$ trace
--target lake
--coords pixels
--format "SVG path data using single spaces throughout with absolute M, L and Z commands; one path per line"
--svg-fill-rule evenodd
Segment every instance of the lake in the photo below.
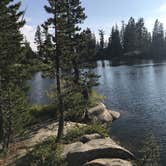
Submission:
M 97 62 L 97 68 L 93 70 L 95 70 L 96 74 L 100 75 L 99 81 L 100 85 L 95 88 L 98 92 L 106 97 L 105 103 L 107 107 L 113 110 L 121 112 L 121 117 L 116 121 L 112 124 L 110 132 L 111 137 L 118 141 L 123 145 L 134 152 L 138 155 L 142 153 L 138 153 L 144 146 L 151 147 L 150 144 L 152 144 L 152 148 L 149 149 L 153 151 L 153 146 L 158 148 L 157 152 L 160 151 L 161 165 L 166 165 L 166 61 L 155 61 L 145 60 L 147 61 L 131 62 L 123 62 L 119 65 L 113 63 L 108 61 L 102 61 Z M 42 78 L 42 73 L 38 72 L 33 76 L 32 80 L 27 81 L 31 88 L 29 92 L 29 99 L 31 103 L 36 104 L 46 104 L 50 102 L 49 98 L 45 94 L 46 91 L 51 91 L 50 85 L 54 84 L 54 80 Z M 150 137 L 151 143 L 144 141 Z

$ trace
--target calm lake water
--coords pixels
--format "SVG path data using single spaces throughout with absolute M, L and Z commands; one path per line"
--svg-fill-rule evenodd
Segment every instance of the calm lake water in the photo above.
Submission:
M 101 76 L 99 80 L 100 85 L 94 89 L 106 97 L 105 103 L 109 109 L 120 111 L 121 115 L 120 119 L 114 122 L 111 128 L 110 133 L 111 136 L 129 149 L 139 155 L 138 151 L 140 151 L 146 144 L 151 145 L 144 140 L 152 136 L 153 139 L 151 139 L 154 145 L 159 148 L 160 155 L 161 161 L 161 165 L 166 166 L 166 61 L 158 62 L 150 61 L 144 61 L 136 63 L 131 62 L 129 63 L 121 63 L 121 65 L 117 66 L 107 61 L 102 62 L 98 62 L 97 68 L 95 70 L 96 73 Z M 51 101 L 49 99 L 44 93 L 51 90 L 50 85 L 54 84 L 54 80 L 47 79 L 42 77 L 40 72 L 35 74 L 32 80 L 28 81 L 28 84 L 30 84 L 31 88 L 29 92 L 29 99 L 31 103 L 36 104 L 46 104 Z

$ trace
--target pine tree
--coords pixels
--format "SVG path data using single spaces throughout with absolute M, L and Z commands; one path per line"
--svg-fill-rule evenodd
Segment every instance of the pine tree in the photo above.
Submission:
M 86 18 L 84 12 L 84 8 L 81 7 L 81 4 L 79 0 L 65 0 L 61 1 L 49 0 L 49 6 L 45 6 L 46 11 L 54 16 L 48 20 L 45 24 L 48 26 L 53 25 L 54 29 L 54 32 L 52 36 L 54 47 L 54 67 L 56 75 L 56 79 L 57 95 L 59 105 L 58 109 L 60 114 L 57 141 L 59 141 L 63 134 L 64 120 L 64 87 L 71 87 L 73 86 L 71 81 L 69 77 L 74 77 L 75 83 L 78 81 L 79 77 L 79 69 L 78 62 L 79 56 L 77 47 L 79 40 L 77 37 L 77 33 L 81 30 L 78 26 L 78 24 L 82 23 L 82 21 Z M 65 83 L 62 88 L 62 79 Z M 70 72 L 74 70 L 74 73 Z M 63 93 L 62 91 L 63 88 Z
M 23 47 L 23 55 L 24 55 L 21 61 L 22 64 L 26 65 L 33 64 L 33 60 L 37 57 L 36 56 L 30 45 L 30 43 L 25 39 Z
M 51 18 L 50 17 L 46 23 L 48 25 L 53 25 L 54 29 L 54 34 L 53 32 L 52 36 L 54 43 L 54 65 L 56 81 L 56 87 L 58 103 L 58 108 L 60 116 L 59 121 L 58 133 L 57 137 L 57 141 L 59 142 L 63 134 L 64 122 L 64 100 L 62 94 L 62 85 L 61 81 L 62 77 L 61 69 L 62 65 L 62 61 L 61 61 L 63 53 L 62 50 L 64 45 L 63 41 L 64 41 L 65 34 L 66 20 L 66 11 L 67 13 L 66 5 L 65 1 L 60 1 L 50 0 L 48 1 L 49 5 L 44 7 L 46 8 L 45 9 L 48 13 L 53 15 Z
M 136 51 L 134 50 L 136 50 L 136 46 L 137 42 L 136 44 L 137 35 L 136 30 L 136 26 L 134 18 L 131 17 L 129 20 L 127 25 L 126 26 L 124 34 L 124 52 Z
M 153 31 L 152 40 L 152 53 L 154 57 L 157 57 L 163 54 L 164 46 L 164 31 L 163 24 L 158 21 L 158 18 L 155 22 Z
M 122 52 L 122 48 L 120 40 L 120 35 L 117 24 L 116 26 L 112 28 L 112 30 L 110 40 L 111 43 L 108 45 L 110 45 L 110 49 L 111 57 L 114 58 L 119 58 L 121 56 Z
M 103 61 L 104 57 L 104 44 L 105 46 L 104 39 L 104 30 L 100 29 L 99 31 L 100 41 L 99 53 L 100 59 L 102 59 Z
M 42 55 L 45 63 L 46 63 L 50 60 L 52 60 L 53 56 L 53 46 L 51 38 L 51 34 L 49 32 L 49 27 L 45 24 L 42 25 L 43 29 L 43 33 L 42 31 L 43 36 L 42 51 Z
M 79 33 L 81 29 L 79 26 L 86 18 L 84 11 L 85 10 L 81 5 L 81 4 L 80 0 L 67 0 L 68 7 L 67 12 L 68 16 L 68 21 L 67 34 L 69 38 L 69 42 L 70 44 L 68 48 L 68 53 L 70 57 L 68 58 L 71 58 L 72 64 L 74 71 L 74 83 L 77 84 L 79 83 L 79 77 L 80 79 L 79 73 L 80 73 L 79 71 L 80 55 L 78 47 L 78 43 L 80 43 L 81 42 L 79 37 Z
M 137 21 L 136 26 L 136 34 L 137 32 L 136 41 L 136 46 L 137 50 L 141 51 L 142 52 L 146 52 L 149 48 L 150 44 L 149 37 L 149 33 L 147 29 L 144 24 L 144 20 L 145 19 L 141 18 Z
M 123 49 L 124 47 L 124 35 L 126 26 L 125 28 L 125 22 L 123 20 L 122 22 L 120 34 L 120 39 L 122 47 Z
M 39 56 L 42 60 L 43 58 L 43 42 L 41 28 L 38 24 L 37 29 L 35 35 L 35 43 L 37 46 L 38 58 Z
M 96 55 L 97 47 L 95 34 L 93 34 L 90 28 L 86 28 L 88 29 L 83 30 L 80 35 L 80 38 L 82 38 L 82 43 L 81 41 L 82 47 L 79 49 L 83 51 L 82 52 L 81 61 L 86 62 L 84 61 L 88 62 L 92 61 L 96 59 Z
M 94 36 L 89 29 L 80 33 L 81 29 L 79 25 L 84 21 L 86 17 L 84 12 L 84 8 L 81 5 L 80 0 L 65 0 L 61 1 L 49 0 L 49 6 L 44 6 L 47 12 L 54 16 L 50 18 L 43 24 L 48 26 L 46 27 L 53 27 L 54 32 L 50 34 L 52 39 L 50 40 L 52 41 L 54 54 L 53 55 L 54 68 L 56 80 L 56 90 L 58 106 L 60 116 L 59 121 L 58 133 L 57 137 L 57 141 L 61 141 L 60 140 L 63 134 L 64 122 L 64 107 L 65 111 L 76 110 L 80 109 L 83 104 L 87 105 L 88 96 L 90 87 L 95 79 L 92 79 L 92 72 L 88 72 L 83 69 L 87 64 L 90 54 L 95 54 L 96 41 Z
M 24 93 L 23 88 L 24 90 L 24 85 L 23 68 L 21 62 L 23 58 L 23 53 L 22 55 L 23 47 L 22 49 L 23 37 L 20 32 L 20 28 L 24 25 L 25 21 L 22 18 L 24 12 L 19 10 L 21 3 L 13 3 L 12 4 L 13 0 L 5 0 L 0 2 L 0 58 L 0 112 L 0 116 L 1 120 L 0 125 L 0 136 L 2 143 L 3 141 L 4 148 L 8 148 L 8 146 L 11 141 L 13 135 L 15 135 L 21 126 L 20 122 L 24 119 L 20 119 L 20 117 L 26 109 L 26 102 Z
M 101 28 L 101 30 L 99 30 L 100 42 L 100 47 L 103 51 L 104 47 L 104 32 Z

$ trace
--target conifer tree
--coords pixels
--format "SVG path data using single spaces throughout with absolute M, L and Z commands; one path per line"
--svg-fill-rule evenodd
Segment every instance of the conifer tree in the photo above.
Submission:
M 46 11 L 51 14 L 53 15 L 45 24 L 48 26 L 53 25 L 54 29 L 54 32 L 52 36 L 54 44 L 54 62 L 55 66 L 54 67 L 56 75 L 56 79 L 57 95 L 59 107 L 58 107 L 60 115 L 59 122 L 58 134 L 57 138 L 58 142 L 63 134 L 64 120 L 64 98 L 62 90 L 62 79 L 66 79 L 65 83 L 66 82 L 68 82 L 68 88 L 69 86 L 69 78 L 65 78 L 72 75 L 71 70 L 73 69 L 74 73 L 74 77 L 78 77 L 78 61 L 77 63 L 78 56 L 77 47 L 76 47 L 78 43 L 78 38 L 76 38 L 76 34 L 81 29 L 77 26 L 85 19 L 85 14 L 83 13 L 84 9 L 85 8 L 82 8 L 79 0 L 62 0 L 64 1 L 49 0 L 49 6 L 45 6 Z
M 37 29 L 35 35 L 35 43 L 37 46 L 37 48 L 38 56 L 43 59 L 43 48 L 42 50 L 43 46 L 43 42 L 41 28 L 38 24 Z
M 146 52 L 149 48 L 150 44 L 149 34 L 147 29 L 144 24 L 145 24 L 144 21 L 144 20 L 145 19 L 141 18 L 137 21 L 136 26 L 136 49 L 142 52 Z
M 44 25 L 45 25 L 49 28 L 50 27 L 54 29 L 54 32 L 50 34 L 52 39 L 51 39 L 53 46 L 54 53 L 53 54 L 53 58 L 56 81 L 56 89 L 58 105 L 59 112 L 60 116 L 59 121 L 59 126 L 58 130 L 57 141 L 61 141 L 60 140 L 63 134 L 64 120 L 64 110 L 70 110 L 75 108 L 79 103 L 75 104 L 74 107 L 70 102 L 70 107 L 68 103 L 70 100 L 70 96 L 73 100 L 73 95 L 79 96 L 82 95 L 85 99 L 88 96 L 87 87 L 90 82 L 91 81 L 87 81 L 89 77 L 87 73 L 82 70 L 85 64 L 85 57 L 84 56 L 88 57 L 87 53 L 88 54 L 94 53 L 95 45 L 95 39 L 90 30 L 82 33 L 80 33 L 81 28 L 78 26 L 84 21 L 86 17 L 84 12 L 84 8 L 81 5 L 80 0 L 62 0 L 64 1 L 49 0 L 49 6 L 45 6 L 45 10 L 53 16 L 47 20 Z M 90 48 L 89 49 L 85 48 L 85 45 Z M 90 49 L 91 46 L 94 49 Z M 73 107 L 70 108 L 71 104 Z M 78 97 L 76 100 L 78 101 Z
M 136 40 L 137 36 L 136 31 L 136 26 L 134 18 L 131 17 L 129 20 L 127 25 L 126 26 L 124 34 L 124 52 L 126 52 L 135 51 L 136 49 Z
M 99 54 L 99 55 L 101 58 L 99 59 L 104 59 L 104 30 L 100 29 L 99 31 L 100 41 Z
M 81 5 L 81 4 L 80 0 L 67 0 L 67 23 L 68 25 L 67 30 L 67 34 L 70 45 L 69 43 L 68 48 L 69 60 L 70 58 L 72 62 L 72 66 L 74 71 L 74 83 L 77 84 L 79 83 L 79 77 L 80 79 L 79 72 L 80 56 L 80 52 L 78 48 L 78 43 L 80 43 L 81 42 L 79 37 L 79 33 L 81 29 L 79 26 L 79 24 L 83 23 L 83 22 L 86 18 L 84 11 L 85 10 Z
M 62 94 L 62 85 L 61 81 L 62 77 L 61 71 L 62 67 L 62 63 L 61 59 L 63 54 L 62 50 L 64 45 L 63 43 L 65 34 L 66 20 L 66 5 L 65 1 L 48 0 L 49 5 L 47 6 L 45 6 L 45 10 L 50 14 L 52 14 L 52 18 L 51 16 L 46 23 L 48 25 L 53 25 L 54 31 L 54 32 L 52 35 L 52 36 L 54 43 L 54 65 L 56 81 L 56 87 L 58 103 L 58 108 L 60 116 L 59 121 L 58 133 L 57 137 L 57 141 L 61 141 L 60 140 L 63 134 L 64 122 L 64 100 Z
M 163 54 L 164 46 L 164 31 L 163 24 L 159 22 L 158 18 L 155 22 L 153 31 L 152 40 L 152 44 L 151 48 L 153 56 L 157 57 L 158 56 Z
M 120 40 L 120 35 L 117 24 L 116 26 L 112 28 L 111 36 L 110 38 L 110 42 L 109 46 L 110 44 L 109 50 L 110 48 L 111 57 L 114 58 L 118 58 L 120 57 L 122 52 L 122 48 Z
M 23 58 L 23 53 L 22 55 L 23 47 L 22 49 L 23 37 L 20 32 L 20 28 L 24 25 L 25 21 L 22 19 L 24 12 L 19 10 L 21 3 L 19 2 L 14 4 L 12 0 L 5 0 L 0 2 L 0 121 L 1 119 L 0 126 L 0 138 L 3 143 L 4 148 L 8 148 L 8 146 L 11 141 L 13 135 L 15 135 L 21 126 L 20 120 L 22 120 L 20 117 L 26 109 L 26 103 L 23 84 L 24 83 L 23 68 L 21 62 Z
M 49 32 L 49 27 L 45 24 L 42 25 L 43 29 L 43 33 L 42 31 L 43 37 L 42 51 L 44 62 L 48 63 L 47 62 L 50 60 L 52 60 L 53 56 L 53 46 L 51 38 L 51 34 Z

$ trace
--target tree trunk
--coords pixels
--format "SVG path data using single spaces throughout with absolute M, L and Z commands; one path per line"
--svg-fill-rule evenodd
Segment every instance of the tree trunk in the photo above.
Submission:
M 3 114 L 1 108 L 0 109 L 0 144 L 2 142 L 3 138 Z
M 59 58 L 60 54 L 59 48 L 57 46 L 58 51 L 57 49 L 56 62 L 56 75 L 57 91 L 58 103 L 58 107 L 60 115 L 59 120 L 58 132 L 57 137 L 57 142 L 59 142 L 63 134 L 64 124 L 64 105 L 62 96 L 61 91 L 61 87 L 60 68 Z
M 56 76 L 57 92 L 58 104 L 59 114 L 60 112 L 59 123 L 57 137 L 57 142 L 60 142 L 62 135 L 63 137 L 64 123 L 64 105 L 61 89 L 61 79 L 60 74 L 61 76 L 60 69 L 60 62 L 61 52 L 58 39 L 58 32 L 55 28 L 55 40 L 56 45 L 55 54 L 55 62 Z M 57 21 L 56 16 L 55 14 L 55 26 L 56 28 Z
M 3 140 L 3 134 L 4 136 L 3 129 L 3 115 L 2 106 L 3 102 L 2 95 L 1 93 L 0 95 L 0 144 Z M 0 94 L 1 92 L 2 90 L 2 80 L 1 82 L 2 78 L 0 75 Z M 1 76 L 1 72 L 0 74 Z
M 79 83 L 80 74 L 79 71 L 78 66 L 76 62 L 76 60 L 73 60 L 74 76 L 74 82 L 77 86 Z

